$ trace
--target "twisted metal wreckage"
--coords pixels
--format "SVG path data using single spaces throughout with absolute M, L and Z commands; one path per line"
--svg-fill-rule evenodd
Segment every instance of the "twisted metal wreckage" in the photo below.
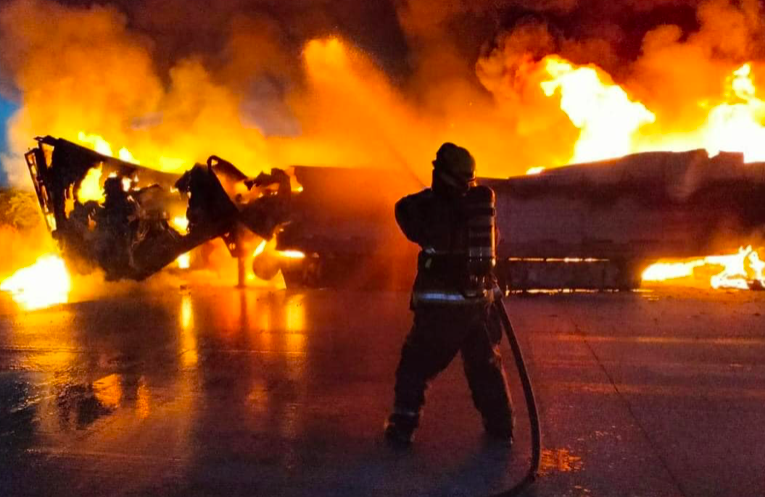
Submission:
M 196 165 L 182 175 L 167 174 L 107 156 L 65 140 L 48 137 L 38 138 L 38 147 L 31 150 L 25 156 L 47 225 L 59 245 L 64 257 L 78 269 L 86 271 L 95 265 L 103 269 L 108 279 L 144 279 L 174 261 L 179 256 L 216 237 L 223 237 L 232 255 L 238 256 L 243 248 L 243 227 L 263 238 L 271 238 L 276 228 L 287 220 L 290 197 L 290 178 L 284 171 L 278 170 L 250 179 L 231 164 L 217 157 L 210 157 L 206 165 Z M 95 171 L 101 198 L 84 200 L 78 193 L 91 172 Z M 186 230 L 173 228 L 170 223 L 173 218 L 185 219 Z M 238 191 L 233 197 L 228 192 Z

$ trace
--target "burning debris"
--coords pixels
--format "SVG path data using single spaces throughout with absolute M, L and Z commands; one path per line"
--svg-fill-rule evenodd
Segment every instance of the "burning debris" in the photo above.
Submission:
M 206 166 L 198 165 L 180 176 L 160 172 L 110 157 L 65 140 L 46 137 L 38 140 L 39 146 L 26 154 L 27 162 L 47 225 L 67 261 L 78 270 L 87 271 L 97 267 L 103 270 L 108 280 L 127 279 L 142 280 L 176 260 L 180 267 L 189 267 L 189 251 L 216 237 L 225 237 L 233 255 L 238 255 L 247 238 L 243 226 L 262 238 L 271 238 L 286 218 L 291 188 L 290 177 L 279 169 L 250 180 L 231 164 L 217 157 L 211 157 Z

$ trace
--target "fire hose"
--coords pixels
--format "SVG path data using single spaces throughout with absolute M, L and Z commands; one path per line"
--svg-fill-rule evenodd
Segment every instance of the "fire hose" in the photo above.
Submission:
M 494 302 L 495 309 L 498 313 L 512 350 L 515 361 L 519 374 L 523 389 L 529 417 L 532 447 L 532 452 L 529 470 L 521 481 L 508 490 L 492 497 L 508 497 L 518 495 L 530 484 L 536 480 L 539 471 L 541 456 L 541 431 L 537 407 L 532 385 L 524 360 L 521 348 L 504 304 L 502 298 L 497 298 Z

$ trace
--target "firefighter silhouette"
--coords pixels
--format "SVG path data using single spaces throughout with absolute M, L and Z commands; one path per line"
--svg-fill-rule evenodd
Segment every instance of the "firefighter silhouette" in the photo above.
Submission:
M 470 288 L 471 277 L 468 261 L 468 192 L 474 188 L 491 189 L 475 186 L 475 161 L 468 151 L 451 143 L 446 143 L 440 147 L 433 162 L 432 187 L 399 200 L 395 207 L 396 220 L 405 236 L 422 248 L 418 256 L 418 269 L 411 297 L 411 308 L 414 314 L 414 323 L 404 343 L 395 378 L 395 397 L 393 411 L 385 423 L 385 439 L 393 445 L 409 446 L 418 425 L 428 383 L 447 367 L 457 354 L 461 354 L 465 373 L 475 406 L 481 414 L 485 431 L 489 437 L 512 443 L 513 417 L 511 398 L 499 348 L 502 332 L 500 320 L 492 303 L 496 286 L 493 274 L 482 280 L 484 288 Z

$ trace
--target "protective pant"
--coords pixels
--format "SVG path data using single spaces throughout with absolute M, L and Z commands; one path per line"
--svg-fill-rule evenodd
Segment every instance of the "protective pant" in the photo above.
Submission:
M 513 426 L 512 402 L 499 348 L 502 332 L 499 316 L 493 306 L 443 306 L 416 307 L 414 314 L 414 324 L 402 348 L 401 358 L 396 374 L 394 412 L 408 417 L 416 428 L 425 397 L 425 391 L 429 382 L 448 366 L 458 351 L 462 355 L 464 370 L 471 391 L 474 404 L 483 417 L 484 426 L 490 434 L 501 436 L 511 436 Z

